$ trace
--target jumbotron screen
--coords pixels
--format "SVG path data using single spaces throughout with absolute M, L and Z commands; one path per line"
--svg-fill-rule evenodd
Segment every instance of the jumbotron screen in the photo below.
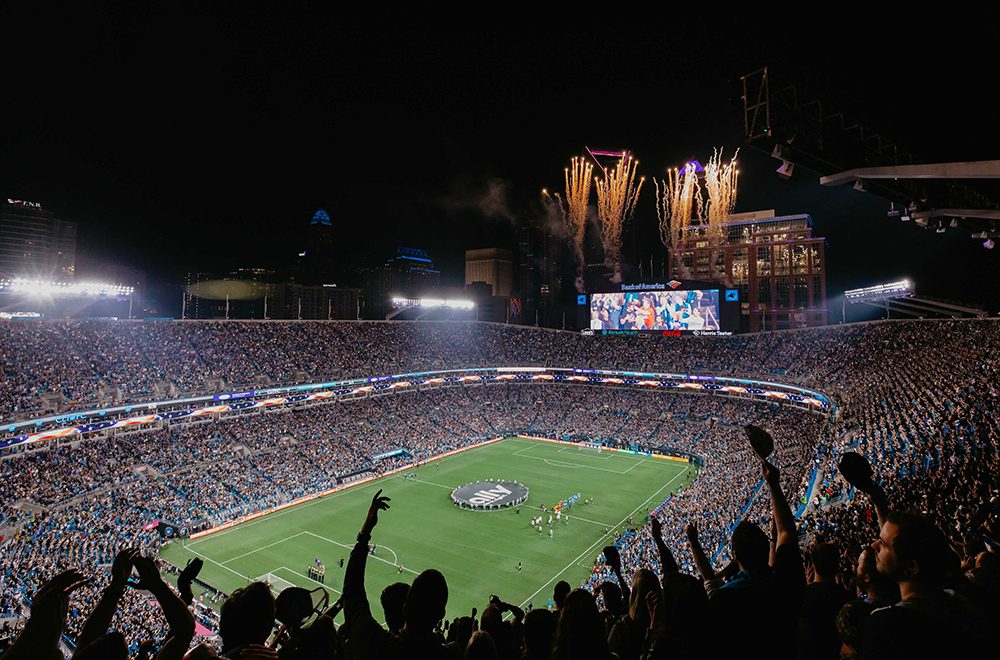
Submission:
M 590 303 L 590 328 L 596 331 L 679 331 L 683 333 L 692 333 L 698 331 L 719 332 L 722 328 L 720 321 L 719 289 L 693 289 L 668 291 L 629 291 L 591 294 Z

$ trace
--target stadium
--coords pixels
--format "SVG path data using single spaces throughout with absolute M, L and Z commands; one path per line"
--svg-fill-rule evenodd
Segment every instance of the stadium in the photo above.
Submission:
M 1000 594 L 1000 310 L 995 242 L 1000 236 L 1000 159 L 988 89 L 996 39 L 987 25 L 950 30 L 961 67 L 928 48 L 884 49 L 885 31 L 860 32 L 853 16 L 801 30 L 789 22 L 634 20 L 622 31 L 607 21 L 476 21 L 460 28 L 444 21 L 352 22 L 342 7 L 144 6 L 69 7 L 58 15 L 6 7 L 3 47 L 9 67 L 0 142 L 0 660 L 659 660 L 772 656 L 800 660 L 994 657 Z M 896 24 L 892 35 L 924 35 L 927 27 Z
M 632 337 L 600 336 L 482 323 L 71 322 L 1 324 L 3 354 L 11 357 L 4 382 L 5 419 L 23 411 L 34 382 L 59 382 L 80 411 L 97 402 L 101 390 L 90 365 L 142 363 L 121 374 L 135 406 L 75 418 L 55 417 L 17 436 L 18 422 L 7 423 L 3 527 L 15 530 L 6 544 L 3 602 L 8 616 L 42 576 L 71 560 L 85 566 L 110 566 L 122 542 L 159 554 L 163 566 L 176 574 L 195 556 L 205 562 L 196 586 L 198 630 L 211 636 L 218 627 L 217 599 L 256 580 L 266 580 L 276 593 L 287 586 L 316 587 L 307 570 L 316 561 L 324 566 L 326 587 L 337 595 L 357 529 L 377 489 L 393 499 L 373 541 L 367 577 L 380 586 L 440 565 L 449 579 L 448 618 L 461 617 L 497 591 L 519 608 L 545 607 L 558 581 L 593 590 L 614 576 L 600 556 L 604 545 L 618 546 L 626 584 L 641 570 L 662 570 L 646 519 L 655 515 L 680 572 L 698 572 L 684 529 L 694 522 L 706 557 L 720 568 L 731 560 L 730 534 L 742 520 L 768 526 L 770 500 L 742 427 L 752 424 L 769 430 L 776 448 L 773 458 L 805 545 L 819 538 L 836 544 L 852 557 L 872 541 L 856 523 L 871 504 L 837 473 L 838 458 L 851 451 L 864 453 L 895 506 L 918 506 L 955 537 L 976 526 L 997 469 L 996 363 L 983 360 L 1000 348 L 1000 323 L 973 321 L 891 321 L 739 337 L 655 337 L 638 347 Z M 509 479 L 526 484 L 528 495 L 519 507 L 485 511 L 462 510 L 449 499 L 455 487 L 481 479 Z M 134 597 L 115 614 L 155 634 L 164 625 L 151 602 Z M 254 374 L 281 376 L 304 365 L 318 370 L 316 381 L 251 391 Z M 76 592 L 66 635 L 79 635 L 82 615 L 101 593 L 95 584 Z M 175 402 L 152 401 L 153 384 L 165 380 L 189 387 Z M 223 379 L 229 392 L 196 397 L 199 384 Z M 322 363 L 342 365 L 347 378 L 323 383 Z M 44 360 L 44 356 L 71 352 L 81 357 L 72 363 Z M 34 336 L 36 363 L 17 350 Z M 561 509 L 559 522 L 530 524 Z

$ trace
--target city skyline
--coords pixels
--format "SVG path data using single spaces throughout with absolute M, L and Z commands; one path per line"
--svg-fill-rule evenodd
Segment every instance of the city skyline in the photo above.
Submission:
M 815 87 L 931 162 L 992 158 L 997 144 L 981 134 L 989 113 L 977 93 L 978 59 L 946 78 L 930 77 L 919 54 L 889 75 L 873 69 L 843 70 L 833 43 L 794 35 L 783 41 L 759 39 L 751 27 L 726 26 L 709 48 L 697 32 L 602 37 L 610 53 L 577 61 L 567 53 L 578 38 L 527 28 L 515 38 L 498 32 L 439 40 L 387 28 L 374 39 L 347 30 L 312 25 L 306 16 L 228 16 L 206 10 L 201 15 L 155 19 L 138 11 L 107 24 L 97 15 L 80 17 L 96 33 L 85 43 L 72 33 L 52 34 L 77 55 L 69 64 L 42 53 L 24 63 L 20 98 L 0 125 L 0 194 L 39 202 L 78 227 L 77 252 L 90 259 L 145 269 L 152 282 L 182 283 L 185 273 L 279 266 L 302 250 L 294 232 L 324 207 L 338 236 L 336 249 L 366 263 L 379 262 L 399 244 L 425 248 L 441 266 L 443 282 L 461 284 L 465 250 L 485 247 L 516 248 L 518 222 L 547 220 L 538 191 L 560 186 L 565 165 L 586 146 L 631 150 L 641 162 L 640 173 L 651 178 L 692 158 L 707 159 L 714 147 L 740 151 L 741 185 L 736 212 L 774 208 L 779 214 L 808 213 L 828 242 L 829 292 L 910 275 L 927 294 L 996 306 L 999 294 L 988 283 L 997 258 L 966 235 L 920 231 L 886 217 L 887 201 L 846 188 L 822 189 L 805 168 L 789 183 L 773 175 L 777 160 L 743 144 L 742 108 L 731 102 L 739 93 L 738 77 L 766 64 Z M 656 241 L 653 192 L 644 188 L 622 247 L 632 265 L 665 250 Z M 899 100 L 922 83 L 961 105 L 964 119 L 941 124 L 942 111 Z M 167 48 L 179 34 L 192 35 L 185 50 Z M 944 273 L 940 263 L 962 264 Z

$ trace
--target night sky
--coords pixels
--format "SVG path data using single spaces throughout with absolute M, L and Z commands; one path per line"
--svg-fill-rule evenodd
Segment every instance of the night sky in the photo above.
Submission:
M 543 215 L 537 194 L 542 187 L 561 188 L 563 166 L 585 146 L 632 149 L 648 179 L 693 157 L 707 161 L 713 146 L 744 147 L 738 77 L 765 65 L 814 89 L 818 95 L 858 116 L 928 162 L 997 158 L 996 109 L 983 87 L 993 82 L 991 42 L 963 28 L 963 43 L 911 49 L 917 27 L 831 20 L 829 39 L 797 27 L 732 22 L 709 31 L 701 22 L 668 22 L 638 15 L 627 30 L 605 25 L 577 30 L 536 16 L 508 25 L 478 23 L 453 30 L 372 21 L 350 25 L 341 16 L 298 13 L 248 13 L 243 3 L 193 10 L 124 8 L 56 17 L 3 9 L 4 100 L 0 105 L 0 195 L 41 202 L 61 218 L 79 223 L 78 254 L 146 269 L 151 282 L 177 283 L 188 269 L 222 272 L 239 266 L 278 265 L 302 248 L 297 236 L 318 206 L 327 208 L 345 250 L 372 260 L 384 259 L 395 245 L 425 247 L 442 267 L 444 284 L 461 284 L 465 248 L 513 245 L 511 226 L 518 219 Z M 752 148 L 743 147 L 738 211 L 774 208 L 780 213 L 810 212 L 817 234 L 828 237 L 828 294 L 893 277 L 912 276 L 921 294 L 1000 307 L 996 283 L 1000 250 L 986 251 L 965 232 L 933 233 L 886 218 L 887 201 L 846 188 L 822 188 L 807 170 L 788 183 L 772 174 L 779 162 Z M 657 233 L 651 185 L 640 200 L 635 222 Z

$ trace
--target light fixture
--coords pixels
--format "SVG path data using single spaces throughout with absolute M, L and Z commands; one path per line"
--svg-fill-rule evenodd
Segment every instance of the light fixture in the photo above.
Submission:
M 888 217 L 900 217 L 900 211 L 895 208 L 894 202 L 891 202 L 889 211 L 887 212 Z
M 868 190 L 867 184 L 861 179 L 857 179 L 854 184 L 853 188 L 857 191 L 862 192 L 867 192 Z
M 956 218 L 952 218 L 949 224 L 950 228 L 957 228 L 959 225 L 958 219 Z
M 794 173 L 794 164 L 787 161 L 783 161 L 781 166 L 777 168 L 776 172 L 781 179 L 790 180 Z
M 983 242 L 982 246 L 986 249 L 990 250 L 994 249 L 995 243 L 992 239 L 987 239 L 987 240 Z

